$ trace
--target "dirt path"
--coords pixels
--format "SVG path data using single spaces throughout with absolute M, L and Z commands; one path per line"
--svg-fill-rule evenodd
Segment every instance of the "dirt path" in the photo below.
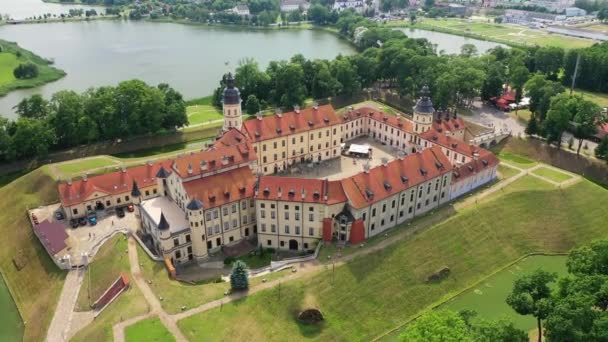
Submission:
M 63 341 L 67 341 L 70 336 L 70 330 L 74 309 L 78 296 L 79 291 L 83 280 L 84 270 L 68 271 L 55 312 L 47 333 L 46 341 L 52 342 Z

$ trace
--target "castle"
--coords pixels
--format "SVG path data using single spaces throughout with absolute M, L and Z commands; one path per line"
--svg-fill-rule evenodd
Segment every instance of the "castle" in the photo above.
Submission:
M 175 264 L 204 260 L 223 247 L 246 239 L 257 240 L 258 245 L 270 248 L 299 251 L 312 250 L 319 241 L 356 244 L 416 217 L 495 179 L 498 160 L 491 152 L 465 142 L 466 123 L 460 117 L 435 112 L 427 86 L 423 89 L 410 117 L 390 115 L 371 108 L 353 109 L 339 116 L 330 105 L 296 108 L 292 111 L 243 121 L 240 92 L 230 74 L 223 95 L 224 122 L 221 133 L 212 145 L 202 151 L 92 177 L 60 183 L 58 188 L 63 208 L 69 218 L 82 217 L 92 210 L 117 207 L 132 203 L 139 206 L 142 230 L 149 237 L 158 253 Z M 357 174 L 338 180 L 293 178 L 275 175 L 297 164 L 323 161 L 341 157 L 341 144 L 363 135 L 399 150 L 398 158 L 372 168 L 367 165 Z

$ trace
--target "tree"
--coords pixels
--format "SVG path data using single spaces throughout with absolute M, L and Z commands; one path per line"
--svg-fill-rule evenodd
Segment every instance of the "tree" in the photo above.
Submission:
M 551 104 L 544 124 L 544 132 L 549 143 L 556 142 L 558 149 L 561 148 L 562 137 L 564 132 L 568 129 L 570 121 L 572 117 L 572 110 L 575 105 L 574 101 L 566 94 L 555 95 L 551 100 Z
M 597 124 L 602 121 L 599 117 L 601 109 L 597 104 L 575 96 L 576 102 L 576 111 L 573 118 L 574 129 L 573 132 L 574 136 L 578 139 L 577 155 L 580 154 L 580 150 L 582 146 L 583 140 L 596 133 L 597 129 Z
M 320 4 L 313 4 L 308 11 L 308 16 L 311 21 L 315 24 L 318 25 L 325 25 L 327 22 L 329 14 L 329 10 L 324 6 Z
M 18 103 L 14 108 L 19 117 L 41 119 L 47 116 L 49 111 L 48 107 L 48 103 L 40 94 L 35 94 L 29 98 L 25 98 Z
M 538 335 L 538 341 L 541 342 L 542 338 L 542 322 L 548 315 L 551 309 L 551 291 L 549 284 L 555 281 L 558 276 L 554 273 L 550 273 L 539 269 L 532 273 L 524 276 L 516 280 L 512 291 L 507 298 L 506 301 L 516 312 L 522 315 L 532 315 L 537 319 Z
M 608 240 L 593 241 L 589 246 L 583 246 L 575 249 L 570 252 L 566 263 L 569 273 L 576 275 L 608 275 Z
M 230 277 L 230 281 L 232 290 L 244 290 L 248 289 L 249 284 L 248 283 L 248 279 L 247 266 L 242 260 L 238 260 L 233 264 L 233 268 Z
M 166 83 L 160 83 L 157 88 L 160 90 L 164 99 L 165 111 L 162 121 L 162 128 L 169 128 L 182 127 L 188 124 L 188 119 L 186 111 L 186 104 L 181 93 L 175 90 Z
M 82 135 L 78 128 L 78 123 L 83 115 L 84 110 L 82 99 L 79 94 L 73 91 L 60 91 L 53 95 L 49 104 L 50 109 L 49 120 L 50 125 L 54 128 L 55 133 L 57 137 L 57 142 L 60 147 L 66 147 L 75 146 L 83 142 L 81 139 Z
M 15 128 L 15 132 L 12 137 L 12 143 L 15 155 L 15 157 L 20 159 L 34 157 L 39 158 L 43 158 L 47 156 L 50 148 L 56 141 L 53 129 L 44 122 L 45 121 L 27 118 L 19 118 L 16 123 Z
M 336 80 L 340 83 L 341 87 L 341 93 L 346 95 L 351 96 L 358 92 L 361 88 L 355 68 L 351 64 L 347 59 L 343 58 L 339 58 L 334 61 L 331 66 L 332 72 Z
M 535 71 L 538 71 L 546 75 L 548 79 L 553 80 L 557 80 L 558 75 L 563 66 L 563 63 L 565 54 L 564 50 L 558 47 L 542 47 L 537 49 L 534 56 L 535 62 Z
M 475 57 L 478 55 L 478 51 L 476 46 L 474 44 L 466 43 L 468 44 L 463 44 L 461 47 L 461 56 L 467 58 Z
M 496 97 L 500 96 L 502 91 L 505 80 L 504 73 L 503 71 L 504 67 L 499 63 L 494 63 L 490 64 L 486 73 L 487 75 L 483 83 L 481 90 L 481 95 L 482 99 L 488 100 L 492 97 Z
M 595 150 L 595 154 L 597 158 L 603 159 L 607 161 L 608 164 L 608 136 L 607 136 L 602 139 L 602 141 L 598 145 Z
M 317 99 L 329 97 L 334 96 L 341 90 L 342 85 L 332 76 L 326 63 L 318 63 L 315 67 L 315 75 L 313 81 L 312 90 L 312 94 L 313 98 Z
M 525 129 L 525 133 L 528 135 L 535 135 L 540 134 L 537 120 L 534 114 L 532 114 L 529 120 Z
M 273 88 L 270 93 L 272 98 L 276 104 L 286 107 L 291 107 L 294 105 L 301 105 L 306 97 L 307 93 L 305 85 L 304 73 L 302 68 L 299 64 L 283 62 L 277 63 L 275 62 L 271 62 L 268 68 L 268 73 L 270 76 Z
M 246 111 L 249 114 L 254 114 L 260 111 L 260 103 L 256 96 L 252 94 L 247 97 L 245 105 Z
M 39 73 L 38 67 L 37 65 L 30 62 L 25 62 L 27 63 L 22 63 L 17 66 L 13 71 L 13 74 L 15 78 L 20 79 L 29 79 L 37 77 Z

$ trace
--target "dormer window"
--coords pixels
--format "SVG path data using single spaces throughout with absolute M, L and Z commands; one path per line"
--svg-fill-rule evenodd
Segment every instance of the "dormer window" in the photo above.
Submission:
M 310 126 L 314 126 L 314 123 L 312 121 L 308 121 L 308 125 Z
M 291 188 L 288 193 L 288 196 L 295 196 L 295 189 Z
M 258 138 L 262 135 L 257 131 L 256 130 L 254 134 L 256 138 Z
M 387 181 L 384 181 L 383 185 L 384 185 L 385 190 L 390 191 L 392 188 L 391 184 Z
M 472 172 L 473 170 L 473 166 L 471 165 L 467 165 L 468 170 Z
M 443 164 L 441 162 L 437 161 L 436 160 L 435 164 L 438 169 L 442 169 L 443 168 Z
M 366 189 L 365 192 L 368 199 L 373 199 L 374 195 L 374 194 L 370 189 Z
M 324 117 L 323 120 L 326 124 L 327 123 L 329 122 L 329 119 L 326 117 Z
M 488 161 L 484 159 L 481 160 L 481 161 L 484 166 L 488 166 Z
M 420 168 L 420 171 L 421 175 L 426 176 L 427 174 L 427 170 L 424 168 Z
M 267 187 L 263 190 L 263 194 L 266 196 L 269 196 L 270 192 L 269 188 Z
M 277 127 L 276 130 L 276 132 L 280 134 L 282 131 L 283 130 L 279 127 Z
M 402 182 L 405 183 L 407 183 L 409 180 L 407 176 L 403 175 L 400 177 Z
M 295 126 L 292 124 L 289 125 L 290 130 L 295 130 Z
M 242 138 L 240 136 L 236 136 L 235 139 L 237 142 L 241 142 Z
M 320 195 L 318 191 L 315 191 L 313 195 L 314 200 L 315 199 L 319 199 L 320 197 Z

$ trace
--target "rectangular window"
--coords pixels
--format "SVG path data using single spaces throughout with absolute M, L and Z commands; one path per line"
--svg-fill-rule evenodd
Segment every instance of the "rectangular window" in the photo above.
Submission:
M 237 208 L 236 204 L 233 204 L 232 207 L 232 213 L 236 213 Z
M 207 235 L 213 235 L 213 232 L 212 227 L 208 227 L 207 230 Z M 204 237 L 203 235 L 203 239 L 204 241 Z
M 275 211 L 271 211 L 271 219 L 275 219 L 276 215 L 275 216 Z
M 314 215 L 315 214 L 311 213 L 309 215 L 309 221 L 312 222 L 314 221 Z
M 300 216 L 299 212 L 295 212 L 294 217 L 295 215 L 295 220 L 298 221 L 300 220 Z
M 226 216 L 228 215 L 228 208 L 226 207 L 224 207 L 222 211 L 223 211 L 223 215 Z
M 179 241 L 176 237 L 174 240 L 173 238 L 174 247 L 177 247 L 179 245 Z
M 310 227 L 309 230 L 309 236 L 314 236 L 314 228 Z
M 211 212 L 206 212 L 205 217 L 206 215 L 206 219 L 207 221 L 211 220 Z
M 284 217 L 287 221 L 289 218 L 289 213 L 290 212 L 286 211 L 284 213 Z
M 216 219 L 219 217 L 219 210 L 214 210 L 213 213 L 213 218 Z
M 233 223 L 232 221 L 233 228 L 236 228 L 238 226 L 238 222 L 237 219 L 233 219 Z
M 186 236 L 186 242 L 191 242 L 191 237 L 188 233 Z
M 248 222 L 248 217 L 245 215 L 243 215 L 242 220 L 243 224 L 247 224 Z
M 276 226 L 275 224 L 271 224 L 271 232 L 274 233 L 276 232 Z
M 180 259 L 181 257 L 181 251 L 179 250 L 178 249 L 175 253 L 175 257 L 176 259 Z
M 241 204 L 241 209 L 244 210 L 247 208 L 247 203 L 246 201 L 242 201 Z
M 265 211 L 263 210 L 260 211 L 260 216 L 261 218 L 265 218 Z
M 230 228 L 230 224 L 229 222 L 225 222 L 224 221 L 223 226 L 224 231 L 229 230 Z
M 290 234 L 290 229 L 289 225 L 285 225 L 284 229 L 285 228 L 284 232 L 285 230 L 285 234 Z
M 296 235 L 300 235 L 300 228 L 299 226 L 295 226 L 295 233 Z
M 261 225 L 261 230 L 262 232 L 266 232 L 266 225 L 267 224 L 263 223 Z
M 218 234 L 220 231 L 220 226 L 221 225 L 217 224 L 214 226 L 214 230 L 215 234 Z
M 272 241 L 271 240 L 267 240 L 267 246 L 272 246 Z

